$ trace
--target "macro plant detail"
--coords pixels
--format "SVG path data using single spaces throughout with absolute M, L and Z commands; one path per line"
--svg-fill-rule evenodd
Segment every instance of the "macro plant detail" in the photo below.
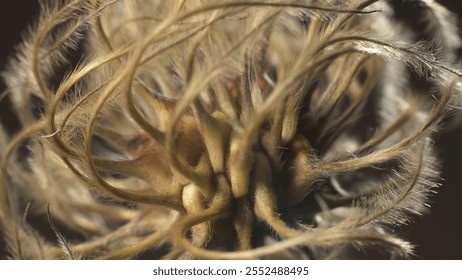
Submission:
M 450 111 L 461 102 L 460 42 L 456 17 L 434 0 L 412 0 L 423 16 L 420 20 L 423 29 L 417 31 L 398 15 L 397 1 L 363 0 L 246 1 L 68 0 L 48 3 L 42 0 L 40 17 L 24 39 L 2 76 L 7 89 L 1 96 L 9 99 L 18 118 L 20 131 L 12 134 L 0 124 L 0 224 L 6 257 L 14 259 L 103 259 L 152 258 L 175 259 L 323 259 L 352 258 L 360 251 L 379 251 L 389 258 L 409 258 L 414 247 L 395 232 L 425 210 L 428 198 L 439 186 L 439 164 L 432 147 L 432 136 Z

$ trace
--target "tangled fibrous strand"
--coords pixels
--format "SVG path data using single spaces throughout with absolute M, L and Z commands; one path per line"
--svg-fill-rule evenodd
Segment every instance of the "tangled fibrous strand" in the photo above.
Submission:
M 429 27 L 421 32 L 434 41 L 419 41 L 386 1 L 265 1 L 243 1 L 70 0 L 66 1 L 42 1 L 41 16 L 24 41 L 3 76 L 7 89 L 6 94 L 18 116 L 22 130 L 14 136 L 1 128 L 0 222 L 7 257 L 15 259 L 119 259 L 145 257 L 170 259 L 315 258 L 352 258 L 357 249 L 379 251 L 390 257 L 409 257 L 413 246 L 393 233 L 396 227 L 406 224 L 413 215 L 423 213 L 428 196 L 438 185 L 438 165 L 432 151 L 431 137 L 443 117 L 458 100 L 462 77 L 456 52 L 460 45 L 454 16 L 435 1 L 414 1 L 426 16 L 421 20 Z M 77 64 L 67 58 L 71 52 L 82 55 Z M 416 79 L 427 87 L 415 86 Z M 68 66 L 65 76 L 59 73 Z

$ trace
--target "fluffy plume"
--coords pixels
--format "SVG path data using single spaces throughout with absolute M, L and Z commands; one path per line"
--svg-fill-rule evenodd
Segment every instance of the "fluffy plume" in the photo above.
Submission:
M 387 258 L 408 258 L 412 253 L 412 245 L 393 232 L 424 211 L 427 199 L 438 187 L 439 165 L 433 151 L 431 139 L 442 118 L 460 98 L 462 72 L 458 64 L 457 51 L 460 46 L 455 16 L 433 0 L 412 1 L 420 7 L 425 28 L 418 33 L 432 40 L 416 40 L 416 33 L 387 1 L 282 1 L 243 1 L 69 0 L 50 3 L 41 0 L 41 16 L 19 48 L 3 75 L 7 93 L 20 120 L 21 131 L 13 136 L 0 129 L 1 180 L 0 185 L 0 226 L 6 247 L 6 257 L 17 259 L 114 259 L 137 258 L 189 259 L 296 258 L 354 258 L 358 249 L 384 252 Z M 70 53 L 82 55 L 77 63 L 72 62 Z M 416 79 L 428 85 L 424 89 L 415 85 Z

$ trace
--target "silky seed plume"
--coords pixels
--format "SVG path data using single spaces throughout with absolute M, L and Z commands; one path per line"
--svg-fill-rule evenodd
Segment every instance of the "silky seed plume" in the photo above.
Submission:
M 8 90 L 1 96 L 10 100 L 19 119 L 20 132 L 12 135 L 0 125 L 1 180 L 0 185 L 0 227 L 6 248 L 6 257 L 16 259 L 131 259 L 135 258 L 190 259 L 314 259 L 355 258 L 359 252 L 380 252 L 386 258 L 410 258 L 414 247 L 394 231 L 425 211 L 428 198 L 439 187 L 439 162 L 434 153 L 432 139 L 447 113 L 460 102 L 462 72 L 457 51 L 461 46 L 455 16 L 436 1 L 413 0 L 422 12 L 426 28 L 418 32 L 433 40 L 416 40 L 415 32 L 388 1 L 318 1 L 314 0 L 294 1 L 213 1 L 100 0 L 84 1 L 67 0 L 50 3 L 41 0 L 41 15 L 13 56 L 2 76 Z M 76 64 L 68 56 L 71 51 L 81 57 Z M 424 81 L 429 87 L 416 87 L 415 80 Z

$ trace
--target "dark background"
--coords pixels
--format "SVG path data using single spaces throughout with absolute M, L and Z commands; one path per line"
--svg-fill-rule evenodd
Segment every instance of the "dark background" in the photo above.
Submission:
M 444 130 L 436 139 L 436 146 L 443 164 L 443 185 L 436 196 L 432 197 L 430 213 L 422 217 L 416 217 L 414 222 L 405 231 L 404 235 L 417 245 L 415 259 L 462 259 L 462 132 L 462 128 L 451 130 Z M 14 52 L 14 46 L 21 41 L 21 33 L 33 19 L 37 18 L 38 5 L 36 0 L 8 0 L 3 2 L 0 11 L 0 70 L 3 70 L 8 55 Z M 441 2 L 461 17 L 459 23 L 462 23 L 462 0 L 446 0 Z M 14 117 L 8 109 L 8 100 L 6 99 L 0 102 L 0 117 Z M 412 8 L 405 14 L 409 14 L 409 19 L 412 20 Z M 4 90 L 4 86 L 0 83 L 0 92 Z

